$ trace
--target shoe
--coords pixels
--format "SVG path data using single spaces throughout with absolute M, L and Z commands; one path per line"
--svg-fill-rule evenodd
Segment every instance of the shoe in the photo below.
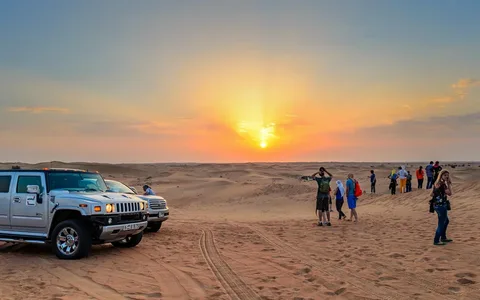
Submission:
M 435 246 L 439 246 L 446 245 L 446 243 L 442 242 L 437 242 L 439 243 L 434 243 Z
M 323 226 L 323 223 L 319 222 L 316 224 L 319 226 Z
M 452 242 L 454 241 L 451 239 L 447 239 L 449 238 L 445 239 L 441 239 L 441 242 L 447 243 Z
M 327 226 L 331 226 L 331 223 L 329 222 L 326 223 Z

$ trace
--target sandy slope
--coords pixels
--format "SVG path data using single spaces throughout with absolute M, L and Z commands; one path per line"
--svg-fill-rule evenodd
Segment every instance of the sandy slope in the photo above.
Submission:
M 331 164 L 325 166 L 338 178 L 344 180 L 348 172 L 354 172 L 364 189 L 368 191 L 368 172 L 373 165 L 378 175 L 377 195 L 365 194 L 359 201 L 359 224 L 338 221 L 334 212 L 332 227 L 316 227 L 314 211 L 315 183 L 298 181 L 298 175 L 311 175 L 320 165 L 313 163 L 283 164 L 197 164 L 143 165 L 70 164 L 53 163 L 34 166 L 39 167 L 49 166 L 82 168 L 100 171 L 105 177 L 120 180 L 139 188 L 148 181 L 155 191 L 168 199 L 172 217 L 157 234 L 147 234 L 140 245 L 133 249 L 116 249 L 109 245 L 95 246 L 89 258 L 77 261 L 59 261 L 44 247 L 0 244 L 0 299 L 480 299 L 480 255 L 480 225 L 475 221 L 480 209 L 480 170 L 478 164 L 452 169 L 455 195 L 451 198 L 453 209 L 450 213 L 449 235 L 455 242 L 443 248 L 433 247 L 432 242 L 437 216 L 428 213 L 428 192 L 415 190 L 410 194 L 391 196 L 387 193 L 388 184 L 387 175 L 394 165 L 366 164 Z

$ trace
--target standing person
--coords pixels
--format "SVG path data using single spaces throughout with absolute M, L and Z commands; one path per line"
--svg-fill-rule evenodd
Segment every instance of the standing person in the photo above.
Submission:
M 433 206 L 434 210 L 438 216 L 438 224 L 435 235 L 434 240 L 434 245 L 444 245 L 449 242 L 452 242 L 452 240 L 446 237 L 446 233 L 449 222 L 447 211 L 449 210 L 449 203 L 447 197 L 452 195 L 452 187 L 448 170 L 441 170 L 437 179 L 434 185 L 433 190 L 431 194 L 432 198 L 431 202 Z
M 423 168 L 421 165 L 417 171 L 416 169 L 416 176 L 418 184 L 418 189 L 422 189 L 423 188 L 424 174 Z
M 429 165 L 427 165 L 425 169 L 427 178 L 427 182 L 426 189 L 431 189 L 433 185 L 433 179 L 434 175 L 433 168 L 433 161 L 430 161 Z
M 149 185 L 145 185 L 143 186 L 144 194 L 145 195 L 155 195 L 154 191 L 153 191 Z
M 342 209 L 344 202 L 345 193 L 345 189 L 341 181 L 342 180 L 337 180 L 336 183 L 337 187 L 334 192 L 336 200 L 336 207 L 337 211 L 339 214 L 339 220 L 344 219 L 346 219 L 346 215 L 343 213 Z
M 439 163 L 439 161 L 436 161 L 433 167 L 433 182 L 436 182 L 438 178 L 439 174 L 442 169 L 442 168 Z
M 411 176 L 410 171 L 407 171 L 407 175 L 406 188 L 406 192 L 411 192 L 412 190 L 412 174 Z
M 348 206 L 351 211 L 350 217 L 349 221 L 352 221 L 353 216 L 355 218 L 354 222 L 358 222 L 358 216 L 356 210 L 356 203 L 357 199 L 355 196 L 355 185 L 356 181 L 354 178 L 353 174 L 349 174 L 346 183 L 346 188 L 347 202 Z
M 399 166 L 397 174 L 400 181 L 400 193 L 405 193 L 406 191 L 407 174 L 408 174 L 404 166 L 400 167 Z
M 332 191 L 330 187 L 329 192 L 329 211 L 332 212 L 333 212 L 332 205 L 332 198 L 331 191 Z
M 398 176 L 394 169 L 393 171 L 392 169 L 392 173 L 387 177 L 390 179 L 390 183 L 389 188 L 391 192 L 391 195 L 395 195 L 396 194 L 397 178 Z
M 370 178 L 371 186 L 371 193 L 376 193 L 376 174 L 375 176 L 374 170 L 371 170 L 370 172 L 371 174 L 369 178 Z
M 332 176 L 324 167 L 320 167 L 319 172 L 314 173 L 311 177 L 317 182 L 318 186 L 316 204 L 316 211 L 318 214 L 319 221 L 317 225 L 320 226 L 326 225 L 327 226 L 331 226 L 330 220 L 329 201 L 330 182 L 332 178 Z M 329 176 L 325 176 L 326 172 Z M 316 176 L 319 175 L 319 177 Z

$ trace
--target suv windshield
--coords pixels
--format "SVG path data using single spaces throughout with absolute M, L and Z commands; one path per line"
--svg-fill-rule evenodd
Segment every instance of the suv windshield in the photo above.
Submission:
M 108 191 L 111 192 L 129 194 L 134 194 L 134 192 L 129 188 L 125 185 L 120 182 L 115 181 L 111 180 L 107 180 L 105 181 L 108 187 Z
M 48 191 L 55 190 L 64 190 L 82 192 L 105 192 L 107 189 L 106 185 L 103 179 L 100 174 L 93 173 L 71 172 L 52 172 L 47 174 Z

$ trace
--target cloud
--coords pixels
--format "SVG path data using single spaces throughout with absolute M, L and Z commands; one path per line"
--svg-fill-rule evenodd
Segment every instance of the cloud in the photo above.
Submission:
M 66 108 L 58 107 L 36 107 L 22 106 L 20 107 L 11 107 L 7 108 L 7 111 L 12 112 L 21 113 L 19 112 L 28 113 L 32 113 L 36 114 L 52 112 L 50 113 L 61 113 L 63 114 L 70 113 L 70 110 Z
M 432 103 L 445 104 L 453 103 L 454 102 L 458 100 L 458 99 L 454 97 L 450 97 L 446 96 L 448 97 L 444 97 L 436 98 L 431 100 Z
M 441 117 L 435 117 L 427 119 L 414 119 L 399 121 L 389 125 L 385 125 L 366 128 L 361 129 L 355 132 L 353 138 L 356 144 L 358 138 L 361 140 L 367 139 L 372 141 L 382 143 L 386 141 L 397 141 L 409 146 L 411 142 L 421 140 L 423 144 L 428 144 L 434 147 L 436 142 L 440 141 L 475 138 L 478 139 L 478 132 L 480 132 L 480 113 L 472 113 L 472 114 L 445 116 Z
M 459 79 L 457 82 L 452 85 L 452 87 L 460 99 L 463 99 L 468 93 L 469 89 L 480 86 L 480 80 L 469 78 L 462 78 L 464 79 Z

